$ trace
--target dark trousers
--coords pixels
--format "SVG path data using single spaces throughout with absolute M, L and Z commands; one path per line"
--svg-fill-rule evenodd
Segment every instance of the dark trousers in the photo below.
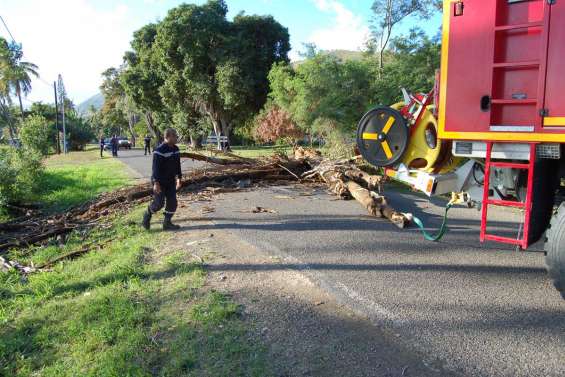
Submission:
M 154 193 L 153 200 L 149 207 L 149 211 L 153 214 L 157 213 L 159 211 L 165 206 L 165 212 L 164 210 L 165 217 L 171 218 L 174 214 L 176 212 L 177 206 L 176 187 L 174 183 L 171 184 L 161 185 L 161 192 L 158 194 Z
M 103 157 L 104 146 L 100 146 L 100 157 Z
M 112 148 L 112 155 L 116 157 L 118 156 L 118 147 L 113 145 Z
M 148 153 L 151 154 L 151 149 L 149 144 L 145 144 L 144 152 L 146 156 Z

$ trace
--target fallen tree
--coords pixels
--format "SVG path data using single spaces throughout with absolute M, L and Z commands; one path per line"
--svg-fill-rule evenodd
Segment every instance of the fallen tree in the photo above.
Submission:
M 336 161 L 325 159 L 316 151 L 310 149 L 296 148 L 292 157 L 277 155 L 267 159 L 239 159 L 233 154 L 229 158 L 209 157 L 194 153 L 183 153 L 182 157 L 215 164 L 215 167 L 195 171 L 190 174 L 190 178 L 183 181 L 181 192 L 188 194 L 199 194 L 208 193 L 210 197 L 218 192 L 218 188 L 238 190 L 260 182 L 271 184 L 278 182 L 323 182 L 331 193 L 343 199 L 354 199 L 360 203 L 370 215 L 379 218 L 384 217 L 400 228 L 404 227 L 411 221 L 411 215 L 399 212 L 390 206 L 383 194 L 384 177 L 377 175 L 372 175 L 357 167 L 360 157 Z M 96 199 L 61 214 L 31 218 L 19 218 L 11 222 L 0 224 L 0 255 L 11 248 L 24 247 L 44 242 L 75 230 L 86 229 L 103 224 L 106 218 L 113 214 L 124 212 L 134 205 L 148 201 L 152 194 L 152 188 L 149 182 L 103 195 Z M 61 260 L 73 258 L 96 248 L 87 245 L 80 249 L 60 256 L 37 268 L 21 266 L 15 262 L 2 261 L 3 268 L 15 268 L 22 273 L 48 267 Z
M 397 211 L 388 204 L 386 198 L 382 195 L 383 189 L 384 177 L 379 175 L 371 175 L 357 167 L 356 164 L 361 158 L 359 157 L 337 161 L 322 158 L 319 154 L 311 152 L 300 147 L 294 151 L 297 160 L 301 158 L 312 168 L 303 174 L 304 179 L 311 179 L 317 176 L 321 178 L 328 186 L 329 190 L 336 195 L 344 199 L 353 198 L 359 202 L 368 211 L 369 215 L 380 218 L 385 217 L 398 227 L 403 229 L 411 220 L 412 216 Z

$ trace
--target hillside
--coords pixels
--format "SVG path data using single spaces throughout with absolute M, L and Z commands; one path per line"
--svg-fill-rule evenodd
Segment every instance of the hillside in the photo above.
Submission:
M 335 57 L 342 61 L 342 62 L 352 60 L 359 60 L 363 58 L 364 51 L 341 50 L 323 50 L 319 53 L 326 55 L 330 55 Z M 304 62 L 304 58 L 303 60 L 298 60 L 291 63 L 295 67 L 303 62 Z
M 83 114 L 87 113 L 91 106 L 94 106 L 97 110 L 101 108 L 103 106 L 104 100 L 103 96 L 100 92 L 81 103 L 77 106 L 77 110 L 79 114 Z

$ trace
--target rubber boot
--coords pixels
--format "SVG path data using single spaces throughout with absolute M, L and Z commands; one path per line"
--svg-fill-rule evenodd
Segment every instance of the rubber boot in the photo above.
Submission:
M 142 226 L 147 230 L 151 229 L 150 228 L 150 224 L 152 216 L 152 215 L 148 208 L 143 215 Z
M 163 222 L 163 230 L 166 231 L 175 230 L 179 230 L 181 227 L 179 225 L 173 224 L 171 220 L 172 218 L 172 216 L 168 216 L 166 215 Z

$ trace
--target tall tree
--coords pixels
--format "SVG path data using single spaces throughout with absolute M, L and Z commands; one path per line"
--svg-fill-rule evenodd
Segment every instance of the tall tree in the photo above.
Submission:
M 153 52 L 153 48 L 157 31 L 157 24 L 149 24 L 134 33 L 133 39 L 131 43 L 132 51 L 127 52 L 124 57 L 125 67 L 121 79 L 125 91 L 145 117 L 148 130 L 153 137 L 158 141 L 161 137 L 161 133 L 156 124 L 156 114 L 165 110 L 164 104 L 160 95 L 160 89 L 164 82 L 159 75 L 159 71 L 156 59 Z
M 441 1 L 437 0 L 374 0 L 371 9 L 373 13 L 371 24 L 372 34 L 375 46 L 376 46 L 379 58 L 379 65 L 381 69 L 384 67 L 384 53 L 392 36 L 393 30 L 400 22 L 410 16 L 417 16 L 421 18 L 427 18 L 440 8 Z
M 23 51 L 20 44 L 13 42 L 9 44 L 5 39 L 0 38 L 0 81 L 4 82 L 0 86 L 4 90 L 8 89 L 14 92 L 18 99 L 22 117 L 23 119 L 24 113 L 22 99 L 22 95 L 27 96 L 31 91 L 31 76 L 39 77 L 38 68 L 35 64 L 22 60 L 23 56 Z
M 160 92 L 165 105 L 170 108 L 188 113 L 194 109 L 201 114 L 209 117 L 216 133 L 229 136 L 236 121 L 242 122 L 262 107 L 266 100 L 268 89 L 267 74 L 274 62 L 288 61 L 287 54 L 290 49 L 288 31 L 271 17 L 247 16 L 240 14 L 231 22 L 226 19 L 227 7 L 224 0 L 211 0 L 203 5 L 185 4 L 171 10 L 163 21 L 158 25 L 155 43 L 155 53 L 159 60 L 158 64 L 163 82 Z
M 102 74 L 103 78 L 103 82 L 100 89 L 104 97 L 104 104 L 100 111 L 104 122 L 111 126 L 113 133 L 121 133 L 122 127 L 127 127 L 134 142 L 135 134 L 133 127 L 137 120 L 131 100 L 127 99 L 125 91 L 122 85 L 121 78 L 122 69 L 112 67 L 105 70 Z
M 372 104 L 374 84 L 374 77 L 370 74 L 371 60 L 356 60 L 342 61 L 338 58 L 329 54 L 319 53 L 313 58 L 305 61 L 294 68 L 289 65 L 280 64 L 275 66 L 270 73 L 271 91 L 270 95 L 276 105 L 290 113 L 294 121 L 307 133 L 311 133 L 314 124 L 324 120 L 323 124 L 331 124 L 344 131 L 351 132 L 362 115 Z
M 13 111 L 13 109 L 9 100 L 9 96 L 5 96 L 0 94 L 0 129 L 7 128 L 9 136 L 13 144 L 15 142 L 16 134 L 15 126 L 16 122 L 16 117 Z
M 214 0 L 200 6 L 192 4 L 184 4 L 169 11 L 166 17 L 158 26 L 158 31 L 155 43 L 156 53 L 161 58 L 159 62 L 160 74 L 164 81 L 160 92 L 167 107 L 188 113 L 194 109 L 210 117 L 213 123 L 216 134 L 222 133 L 222 126 L 227 123 L 227 117 L 219 91 L 217 75 L 219 66 L 227 64 L 229 40 L 229 24 L 226 18 L 227 6 L 223 0 Z

